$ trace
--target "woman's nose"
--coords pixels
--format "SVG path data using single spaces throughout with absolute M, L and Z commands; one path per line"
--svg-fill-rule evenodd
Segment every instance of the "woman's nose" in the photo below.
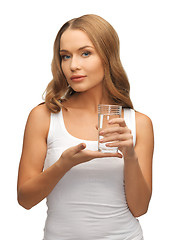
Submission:
M 71 58 L 71 62 L 70 67 L 71 71 L 76 71 L 74 70 L 80 69 L 80 67 L 79 62 L 77 57 L 74 56 Z

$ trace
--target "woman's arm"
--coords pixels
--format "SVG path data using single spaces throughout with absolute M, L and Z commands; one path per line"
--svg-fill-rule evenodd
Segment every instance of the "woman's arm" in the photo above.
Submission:
M 87 146 L 83 143 L 77 145 L 66 149 L 53 165 L 44 171 L 43 171 L 45 156 L 46 158 L 47 144 L 47 137 L 49 128 L 50 120 L 50 113 L 47 109 L 45 105 L 40 105 L 32 110 L 28 118 L 25 130 L 22 154 L 19 169 L 17 189 L 18 201 L 20 205 L 27 209 L 31 208 L 42 200 L 47 197 L 61 178 L 74 166 L 84 162 L 89 161 L 94 158 L 111 157 L 121 157 L 121 155 L 117 153 L 103 153 L 96 151 L 84 150 Z
M 113 142 L 110 143 L 105 144 L 110 147 L 118 147 L 124 156 L 124 167 L 125 189 L 126 197 L 129 208 L 132 213 L 136 218 L 142 215 L 147 212 L 148 207 L 151 196 L 152 190 L 152 162 L 154 143 L 153 129 L 151 120 L 146 116 L 140 113 L 136 112 L 136 147 L 133 146 L 133 137 L 125 122 L 124 118 L 117 118 L 110 121 L 109 124 L 112 125 L 112 128 L 108 128 L 99 133 L 105 137 L 100 142 Z M 119 127 L 113 127 L 113 124 L 119 124 Z
M 47 146 L 46 141 L 48 133 L 50 121 L 50 113 L 47 109 L 45 105 L 40 105 L 33 109 L 29 115 L 26 126 L 24 136 L 23 148 L 19 168 L 18 180 L 17 189 L 18 201 L 24 208 L 29 209 L 35 205 L 47 196 L 52 190 L 56 184 L 60 179 L 66 172 L 62 167 L 60 168 L 55 164 L 45 171 L 43 173 L 44 162 L 46 155 Z
M 124 170 L 125 178 L 125 189 L 127 201 L 129 207 L 132 213 L 136 218 L 146 213 L 148 209 L 148 207 L 152 192 L 152 162 L 154 145 L 154 141 L 153 128 L 151 120 L 146 116 L 140 113 L 136 112 L 136 138 L 135 155 L 130 158 L 127 157 L 125 160 L 125 166 Z

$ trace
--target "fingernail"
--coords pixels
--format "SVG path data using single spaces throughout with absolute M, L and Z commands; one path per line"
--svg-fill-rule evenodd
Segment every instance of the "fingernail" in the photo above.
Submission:
M 104 131 L 100 131 L 100 133 L 98 134 L 103 135 L 104 133 Z
M 83 142 L 81 145 L 81 148 L 85 148 L 85 144 Z
M 112 120 L 109 120 L 108 123 L 111 124 L 112 122 Z

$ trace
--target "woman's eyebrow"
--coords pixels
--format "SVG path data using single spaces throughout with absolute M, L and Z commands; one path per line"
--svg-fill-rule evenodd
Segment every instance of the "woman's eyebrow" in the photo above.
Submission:
M 81 50 L 85 48 L 95 48 L 92 46 L 86 45 L 84 46 L 79 48 L 78 50 Z M 60 52 L 69 52 L 69 51 L 64 49 L 60 49 Z
M 68 52 L 68 50 L 62 50 L 64 49 L 60 50 L 60 52 Z
M 95 48 L 92 46 L 87 45 L 85 46 L 84 46 L 78 49 L 79 50 L 81 50 L 85 48 Z

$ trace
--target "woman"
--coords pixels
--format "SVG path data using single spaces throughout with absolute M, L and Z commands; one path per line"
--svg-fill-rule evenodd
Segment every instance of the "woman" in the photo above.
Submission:
M 47 197 L 48 214 L 44 231 L 44 240 L 89 239 L 98 240 L 102 239 L 119 240 L 124 239 L 139 240 L 143 239 L 142 231 L 137 218 L 147 212 L 152 190 L 153 130 L 151 120 L 146 116 L 133 110 L 133 106 L 129 94 L 129 83 L 119 57 L 119 39 L 113 27 L 101 17 L 94 15 L 86 15 L 71 20 L 63 25 L 57 35 L 54 45 L 54 55 L 52 63 L 53 80 L 49 84 L 46 90 L 45 103 L 34 108 L 29 115 L 25 130 L 23 147 L 19 170 L 18 185 L 18 203 L 28 210 Z M 118 153 L 103 153 L 97 151 L 97 107 L 98 103 L 109 104 L 117 104 L 123 106 L 122 118 L 113 119 L 109 128 L 100 133 L 104 137 L 102 141 L 118 148 L 122 154 Z

